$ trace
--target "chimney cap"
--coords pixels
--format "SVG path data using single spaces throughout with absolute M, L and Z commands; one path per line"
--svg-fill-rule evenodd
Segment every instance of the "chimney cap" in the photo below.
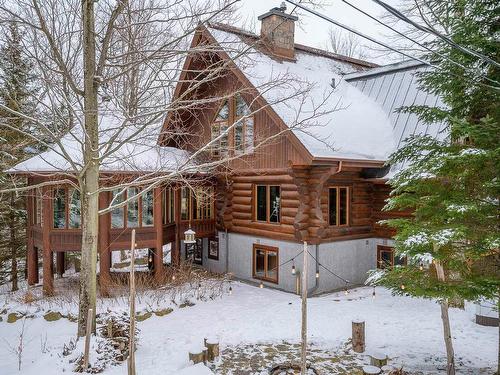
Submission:
M 259 16 L 258 15 L 258 20 L 262 20 L 272 15 L 276 15 L 281 17 L 295 21 L 297 21 L 299 17 L 289 14 L 285 13 L 286 9 L 286 5 L 285 2 L 282 2 L 281 6 L 270 9 L 269 11 Z

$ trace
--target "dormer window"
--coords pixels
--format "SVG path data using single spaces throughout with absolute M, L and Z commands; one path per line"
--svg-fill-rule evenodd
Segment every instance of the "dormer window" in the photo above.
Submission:
M 235 96 L 224 101 L 220 107 L 213 121 L 211 129 L 212 151 L 212 155 L 218 157 L 227 155 L 229 148 L 233 148 L 235 153 L 241 154 L 252 152 L 254 145 L 254 119 L 251 111 L 248 105 L 240 94 L 235 95 Z M 234 124 L 232 129 L 228 131 L 229 126 Z M 220 136 L 219 140 L 215 141 L 219 137 Z M 220 135 L 228 132 L 224 135 Z

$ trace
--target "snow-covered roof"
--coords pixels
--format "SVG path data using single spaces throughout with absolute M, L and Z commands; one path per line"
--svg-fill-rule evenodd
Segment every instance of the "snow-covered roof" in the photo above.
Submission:
M 410 61 L 378 67 L 352 59 L 298 45 L 295 48 L 295 61 L 276 59 L 259 46 L 257 35 L 246 32 L 239 32 L 231 28 L 209 25 L 208 30 L 220 46 L 224 49 L 255 87 L 265 87 L 261 91 L 264 97 L 275 111 L 292 130 L 313 157 L 347 159 L 376 160 L 385 161 L 391 153 L 397 149 L 408 135 L 418 133 L 430 134 L 437 137 L 441 136 L 442 125 L 432 126 L 421 123 L 414 114 L 397 113 L 398 107 L 417 104 L 443 105 L 438 98 L 419 89 L 415 75 L 416 70 L 422 69 L 422 63 Z M 297 97 L 281 102 L 279 99 L 293 94 L 293 90 L 300 90 L 300 86 L 308 88 L 307 98 Z M 296 84 L 278 85 L 270 89 L 265 84 L 277 80 L 283 77 L 289 77 Z M 322 113 L 304 126 L 293 126 L 312 115 L 315 109 L 319 105 Z M 244 49 L 248 52 L 239 56 Z M 332 79 L 336 84 L 332 88 Z
M 314 157 L 326 157 L 352 159 L 385 160 L 394 148 L 394 144 L 391 125 L 387 116 L 375 101 L 362 93 L 355 87 L 342 79 L 343 74 L 357 71 L 363 67 L 347 60 L 341 60 L 325 53 L 314 53 L 304 48 L 295 48 L 295 61 L 272 58 L 254 43 L 254 38 L 249 38 L 249 34 L 241 34 L 218 27 L 209 26 L 208 30 L 222 48 L 232 59 L 285 123 L 291 127 L 293 132 Z M 303 89 L 305 95 L 294 95 Z M 333 79 L 336 83 L 335 88 L 331 86 Z
M 103 157 L 100 167 L 100 172 L 164 172 L 176 170 L 181 166 L 191 164 L 189 158 L 190 154 L 186 151 L 170 147 L 160 147 L 157 143 L 158 125 L 153 124 L 149 127 L 142 128 L 140 124 L 135 125 L 128 122 L 118 109 L 111 108 L 109 105 L 99 109 L 99 132 L 100 140 L 99 154 Z M 54 144 L 46 151 L 22 162 L 12 168 L 7 172 L 16 173 L 30 172 L 37 173 L 52 173 L 59 172 L 74 173 L 79 171 L 83 163 L 83 149 L 84 133 L 81 121 L 77 122 L 69 132 L 62 136 L 60 145 Z M 114 152 L 109 152 L 112 148 Z

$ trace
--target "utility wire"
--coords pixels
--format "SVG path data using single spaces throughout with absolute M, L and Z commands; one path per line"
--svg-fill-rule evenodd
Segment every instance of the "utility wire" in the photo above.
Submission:
M 436 55 L 444 59 L 461 68 L 465 71 L 470 71 L 470 69 L 463 65 L 451 59 L 439 52 L 432 49 L 428 47 L 424 44 L 418 41 L 411 38 L 402 32 L 387 24 L 353 4 L 346 0 L 342 0 L 344 3 L 366 16 L 392 31 L 402 37 L 408 40 L 431 53 Z M 500 82 L 493 80 L 486 76 L 480 73 L 472 72 L 474 75 L 478 75 L 483 78 L 500 86 Z
M 433 68 L 439 71 L 443 71 L 440 67 L 426 61 L 420 58 L 411 55 L 405 52 L 401 51 L 396 48 L 392 47 L 385 43 L 381 42 L 370 36 L 354 29 L 316 11 L 308 8 L 303 5 L 292 0 L 284 0 L 289 3 L 306 11 L 316 16 L 348 31 L 370 41 L 387 49 L 402 55 L 412 60 L 418 61 L 425 65 Z M 495 90 L 500 90 L 500 87 L 496 86 L 493 86 L 479 82 L 475 82 L 479 85 L 494 89 Z M 464 77 L 457 76 L 459 79 Z M 450 75 L 456 76 L 455 73 Z
M 432 27 L 423 26 L 412 20 L 399 11 L 383 1 L 379 0 L 371 0 L 401 20 L 413 26 L 419 30 L 429 34 L 431 34 L 441 39 L 450 45 L 458 49 L 463 52 L 481 59 L 482 60 L 498 67 L 500 67 L 500 63 L 494 60 L 489 57 L 478 52 L 462 46 L 456 43 L 448 37 L 440 33 Z

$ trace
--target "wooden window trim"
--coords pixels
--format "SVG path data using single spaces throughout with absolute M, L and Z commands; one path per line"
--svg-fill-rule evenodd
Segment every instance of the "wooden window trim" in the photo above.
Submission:
M 281 209 L 282 209 L 281 204 L 281 195 L 282 189 L 281 184 L 254 184 L 253 195 L 252 199 L 253 207 L 253 221 L 257 223 L 265 223 L 275 225 L 281 225 L 282 214 Z M 280 194 L 280 208 L 279 217 L 277 222 L 271 222 L 270 219 L 271 214 L 270 193 L 270 186 L 275 186 L 279 188 Z M 266 187 L 266 220 L 258 220 L 257 209 L 258 211 L 258 204 L 257 193 L 258 187 L 262 187 Z
M 351 187 L 344 185 L 333 185 L 328 187 L 328 200 L 327 204 L 328 222 L 329 227 L 350 227 L 351 211 Z M 346 219 L 346 224 L 340 224 L 340 189 L 344 188 L 347 190 Z M 337 191 L 336 196 L 336 224 L 331 224 L 330 219 L 330 189 L 334 189 Z
M 266 245 L 257 244 L 253 244 L 252 255 L 252 278 L 276 284 L 279 284 L 279 248 Z M 268 261 L 267 252 L 275 252 L 277 257 L 277 263 L 278 267 L 276 269 L 276 277 L 275 279 L 267 277 Z M 264 268 L 266 276 L 262 277 L 256 275 L 256 253 L 257 249 L 265 251 Z
M 381 245 L 377 245 L 377 269 L 383 269 L 381 262 L 381 254 L 384 252 L 390 252 L 391 256 L 390 259 L 390 263 L 392 263 L 384 268 L 391 268 L 395 266 L 395 257 L 394 248 L 393 246 Z M 403 265 L 407 265 L 407 258 L 405 257 L 403 261 Z
M 225 124 L 227 128 L 231 122 L 231 115 L 233 111 L 232 108 L 232 98 L 227 98 L 220 103 L 211 122 L 210 129 L 210 139 L 212 142 L 213 136 L 213 131 L 216 126 L 218 130 L 218 137 L 220 134 L 221 130 L 221 124 Z M 222 153 L 221 145 L 222 137 L 217 143 L 212 145 L 210 153 L 213 157 L 221 157 Z M 217 120 L 217 117 L 221 109 L 227 102 L 228 108 L 228 116 L 227 120 Z M 230 132 L 228 132 L 226 136 L 227 138 L 227 148 L 226 153 L 228 153 L 230 148 L 229 142 L 230 136 Z M 216 147 L 216 150 L 213 148 Z
M 138 192 L 136 194 L 140 196 L 137 198 L 138 208 L 138 225 L 133 227 L 129 227 L 127 219 L 128 203 L 119 208 L 123 210 L 123 227 L 112 227 L 112 220 L 110 220 L 110 229 L 113 230 L 136 229 L 141 228 L 151 228 L 155 226 L 154 215 L 155 206 L 154 203 L 154 192 L 152 192 L 153 196 L 153 223 L 150 225 L 142 225 L 142 203 L 143 205 L 142 199 L 143 195 L 141 195 L 141 189 L 137 187 Z M 123 201 L 126 201 L 128 198 L 128 188 L 124 191 L 123 196 L 124 196 Z M 113 192 L 110 193 L 113 194 Z M 119 189 L 114 189 L 117 190 Z
M 248 119 L 252 119 L 253 126 L 254 128 L 253 133 L 252 148 L 252 154 L 254 149 L 255 143 L 255 118 L 254 114 L 247 116 L 238 116 L 237 111 L 237 95 L 242 99 L 251 111 L 250 107 L 242 95 L 240 94 L 236 94 L 231 98 L 233 103 L 231 108 L 233 112 L 232 121 L 233 125 L 241 119 L 243 119 L 240 125 L 242 126 L 242 150 L 237 150 L 235 145 L 236 143 L 235 133 L 236 131 L 236 125 L 233 129 L 233 139 L 234 149 L 235 153 L 239 153 L 243 154 L 247 152 L 246 148 L 246 143 L 247 121 Z
M 188 202 L 187 200 L 188 208 L 187 206 L 188 212 L 188 219 L 182 219 L 182 210 L 181 213 L 181 222 L 201 222 L 209 220 L 214 220 L 215 216 L 215 190 L 214 186 L 209 185 L 200 187 L 205 191 L 210 191 L 209 197 L 210 203 L 209 202 L 210 208 L 210 217 L 205 217 L 205 209 L 201 209 L 197 204 L 197 211 L 201 214 L 201 218 L 193 219 L 192 211 L 194 195 L 190 188 L 184 187 L 180 189 L 184 188 L 188 189 Z M 181 203 L 182 201 L 182 190 L 181 192 Z

